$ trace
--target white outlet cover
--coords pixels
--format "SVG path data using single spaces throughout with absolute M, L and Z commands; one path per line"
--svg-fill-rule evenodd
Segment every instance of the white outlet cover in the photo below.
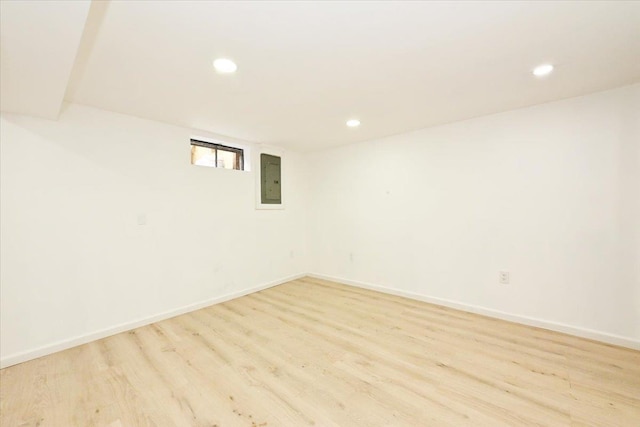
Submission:
M 509 284 L 510 276 L 508 271 L 500 271 L 499 274 L 499 280 L 501 284 Z

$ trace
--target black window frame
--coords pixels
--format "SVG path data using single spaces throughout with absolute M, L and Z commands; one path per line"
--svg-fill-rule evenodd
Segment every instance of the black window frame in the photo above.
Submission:
M 236 155 L 236 164 L 233 170 L 239 170 L 244 171 L 244 149 L 240 148 L 227 146 L 222 144 L 208 142 L 195 139 L 190 139 L 190 146 L 199 146 L 216 150 L 215 151 L 215 168 L 218 168 L 218 150 L 220 150 L 235 153 Z

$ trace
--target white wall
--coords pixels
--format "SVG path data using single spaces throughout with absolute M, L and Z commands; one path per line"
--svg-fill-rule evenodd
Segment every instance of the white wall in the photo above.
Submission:
M 308 271 L 305 172 L 301 155 L 291 152 L 283 153 L 285 211 L 256 211 L 255 206 L 255 173 L 190 166 L 190 136 L 213 136 L 204 133 L 71 104 L 56 122 L 15 115 L 1 115 L 1 192 L 1 307 L 1 356 L 4 366 L 107 333 L 122 329 L 191 306 L 275 282 Z M 146 215 L 147 225 L 138 225 L 138 215 Z M 257 147 L 252 146 L 252 155 L 257 156 Z
M 67 106 L 58 122 L 3 114 L 0 123 L 0 360 L 4 366 L 273 283 L 309 271 L 362 285 L 384 286 L 400 293 L 615 342 L 638 345 L 640 335 L 640 84 L 629 87 L 305 155 L 284 152 L 285 211 L 255 211 L 255 173 L 194 167 L 189 164 L 189 137 L 214 135 L 76 105 Z M 511 271 L 511 285 L 498 285 L 497 270 Z M 138 216 L 146 215 L 147 225 L 137 225 Z
M 625 344 L 640 344 L 640 254 L 638 247 L 640 224 L 640 84 L 600 93 L 484 117 L 315 153 L 310 156 L 312 270 L 316 273 L 360 284 L 392 288 L 397 292 L 437 300 L 479 311 L 552 327 Z M 511 285 L 498 284 L 498 270 L 511 271 Z

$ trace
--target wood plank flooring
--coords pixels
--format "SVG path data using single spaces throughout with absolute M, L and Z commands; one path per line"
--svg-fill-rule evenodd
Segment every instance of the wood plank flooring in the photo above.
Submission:
M 530 426 L 640 426 L 640 352 L 317 279 L 304 278 L 244 297 L 21 364 L 0 371 L 0 425 L 4 427 L 23 426 L 248 426 Z

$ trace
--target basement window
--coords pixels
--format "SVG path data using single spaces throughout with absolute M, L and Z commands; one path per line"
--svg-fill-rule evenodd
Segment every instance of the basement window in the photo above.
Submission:
M 232 147 L 214 143 L 191 139 L 191 164 L 201 166 L 220 168 L 225 169 L 244 170 L 244 150 L 240 148 Z

